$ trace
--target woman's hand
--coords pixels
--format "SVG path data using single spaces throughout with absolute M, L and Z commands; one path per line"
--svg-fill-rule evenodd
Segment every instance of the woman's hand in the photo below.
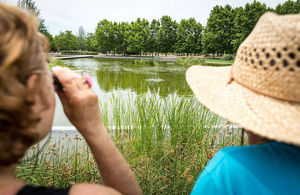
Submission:
M 102 122 L 100 110 L 97 95 L 93 92 L 89 86 L 84 84 L 84 79 L 66 68 L 53 68 L 52 70 L 54 74 L 62 84 L 64 91 L 57 92 L 63 104 L 64 111 L 71 122 L 85 138 L 89 145 L 99 169 L 104 183 L 108 186 L 116 190 L 122 194 L 135 195 L 142 194 L 141 190 L 132 171 L 127 163 L 113 143 Z M 72 194 L 83 194 L 80 190 L 85 189 L 85 185 L 82 189 L 74 188 Z M 94 190 L 104 194 L 101 188 Z M 88 193 L 88 190 L 83 192 Z M 112 194 L 111 192 L 106 194 Z
M 57 91 L 63 106 L 64 111 L 70 121 L 84 137 L 88 138 L 89 137 L 98 136 L 100 132 L 99 133 L 99 129 L 103 129 L 103 124 L 101 118 L 101 114 L 100 110 L 97 96 L 89 86 L 84 82 L 84 78 L 81 77 L 69 69 L 68 68 L 54 67 L 52 70 L 54 74 L 62 84 L 64 91 Z

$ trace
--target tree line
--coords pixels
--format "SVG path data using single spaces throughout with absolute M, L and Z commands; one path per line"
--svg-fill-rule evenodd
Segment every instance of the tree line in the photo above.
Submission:
M 266 4 L 256 1 L 246 4 L 242 7 L 233 8 L 229 5 L 221 6 L 215 6 L 211 11 L 205 27 L 193 18 L 183 19 L 179 22 L 175 21 L 169 16 L 162 16 L 159 20 L 155 19 L 151 21 L 139 18 L 135 21 L 131 22 L 116 22 L 105 19 L 98 23 L 94 33 L 86 33 L 81 26 L 76 36 L 68 30 L 53 37 L 47 30 L 44 24 L 44 20 L 41 18 L 41 27 L 40 31 L 47 36 L 51 45 L 51 51 L 68 51 L 75 50 L 100 52 L 106 54 L 110 53 L 128 55 L 141 55 L 144 53 L 155 55 L 161 53 L 165 54 L 174 53 L 181 55 L 206 54 L 214 54 L 218 55 L 229 54 L 234 54 L 237 50 L 239 46 L 251 32 L 260 17 L 266 12 L 271 11 L 280 14 L 296 14 L 300 13 L 300 0 L 295 1 L 289 0 L 282 4 L 278 4 L 275 9 L 267 7 Z M 35 12 L 39 17 L 39 10 L 35 5 L 33 0 L 19 0 L 18 3 L 22 8 L 27 3 L 33 3 Z

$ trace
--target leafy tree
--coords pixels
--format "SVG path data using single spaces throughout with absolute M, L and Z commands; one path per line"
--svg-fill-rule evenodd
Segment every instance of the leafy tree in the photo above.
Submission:
M 216 6 L 215 6 L 211 12 L 207 22 L 207 25 L 204 31 L 204 33 L 202 41 L 204 52 L 207 53 L 217 54 L 232 53 L 233 51 L 233 46 L 231 42 L 234 36 L 233 31 L 235 13 L 231 6 L 229 5 L 224 6 L 226 7 Z
M 40 12 L 40 11 L 36 5 L 35 1 L 31 0 L 18 0 L 17 2 L 17 6 L 18 6 L 24 9 L 24 10 L 28 11 L 32 13 L 38 17 L 40 21 L 40 24 L 39 31 L 46 35 L 47 32 L 48 34 L 47 27 L 45 25 L 45 20 L 41 17 Z
M 16 5 L 22 8 L 27 11 L 28 11 L 32 13 L 38 17 L 40 22 L 39 31 L 45 35 L 47 37 L 50 44 L 50 51 L 56 51 L 56 47 L 54 41 L 53 36 L 49 33 L 47 28 L 45 24 L 45 20 L 41 17 L 40 11 L 36 5 L 35 1 L 31 0 L 18 0 Z
M 166 56 L 168 52 L 174 52 L 175 48 L 176 40 L 177 29 L 177 25 L 176 21 L 173 21 L 170 16 L 163 16 L 160 21 L 161 26 L 160 27 L 157 38 L 158 42 L 159 51 L 163 53 L 165 53 Z
M 74 34 L 73 36 L 72 31 L 66 30 L 68 31 L 62 32 L 59 35 L 55 36 L 54 41 L 57 47 L 58 51 L 67 50 L 77 50 L 78 48 L 78 39 Z
M 233 51 L 236 52 L 240 44 L 246 39 L 253 29 L 259 19 L 264 13 L 268 11 L 266 4 L 261 3 L 257 1 L 252 2 L 251 4 L 247 3 L 244 8 L 240 7 L 236 9 L 236 12 L 234 20 L 234 33 L 235 37 L 231 40 L 233 47 Z
M 148 52 L 151 52 L 153 56 L 153 52 L 158 52 L 158 32 L 160 28 L 160 24 L 159 20 L 152 19 L 151 23 L 149 27 L 149 35 L 145 50 Z
M 146 19 L 142 19 L 138 18 L 135 22 L 132 22 L 129 28 L 125 33 L 126 41 L 128 44 L 127 51 L 131 53 L 137 53 L 141 55 L 143 50 L 144 49 L 145 49 L 148 39 L 150 31 L 149 30 L 149 23 Z
M 298 0 L 295 2 L 291 0 L 290 0 L 286 1 L 286 2 L 282 4 L 278 4 L 275 10 L 276 12 L 277 13 L 282 15 L 285 14 L 299 14 L 300 12 L 300 0 Z
M 95 34 L 95 40 L 97 41 L 98 49 L 101 52 L 106 54 L 114 49 L 114 46 L 115 38 L 113 30 L 113 23 L 105 19 L 98 23 Z
M 177 34 L 176 51 L 178 53 L 186 53 L 187 56 L 192 53 L 200 53 L 201 51 L 201 36 L 203 28 L 203 27 L 199 22 L 198 24 L 194 18 L 191 18 L 187 20 L 186 19 L 182 19 L 178 26 Z
M 94 51 L 96 50 L 93 43 L 94 35 L 93 33 L 87 33 L 86 38 L 84 41 L 84 46 L 87 51 Z
M 116 38 L 115 45 L 115 51 L 120 54 L 123 53 L 125 55 L 127 50 L 128 44 L 125 37 L 126 35 L 126 33 L 129 29 L 129 24 L 126 22 L 122 22 L 114 25 L 114 30 Z
M 57 51 L 57 50 L 54 40 L 53 36 L 47 31 L 45 31 L 44 34 L 47 38 L 48 39 L 50 48 L 49 47 L 50 51 L 55 51 L 53 52 Z

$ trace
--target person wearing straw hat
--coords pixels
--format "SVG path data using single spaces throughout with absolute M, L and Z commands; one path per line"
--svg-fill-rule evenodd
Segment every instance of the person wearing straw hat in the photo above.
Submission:
M 208 164 L 199 177 L 191 194 L 300 194 L 300 188 L 300 14 L 280 16 L 274 13 L 266 13 L 260 19 L 252 32 L 240 46 L 237 52 L 234 64 L 230 67 L 211 67 L 193 66 L 186 73 L 187 82 L 199 101 L 213 112 L 227 120 L 237 124 L 247 131 L 249 146 L 227 147 L 218 152 Z

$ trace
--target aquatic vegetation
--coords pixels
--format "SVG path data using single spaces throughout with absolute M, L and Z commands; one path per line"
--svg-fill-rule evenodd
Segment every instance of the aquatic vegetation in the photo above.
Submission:
M 130 165 L 136 176 L 142 189 L 145 194 L 189 194 L 199 174 L 216 151 L 226 146 L 237 145 L 240 141 L 240 134 L 239 130 L 233 132 L 226 122 L 203 107 L 193 96 L 181 97 L 171 95 L 167 97 L 141 95 L 136 97 L 130 96 L 126 99 L 122 98 L 120 94 L 105 100 L 100 100 L 104 124 L 112 136 L 113 140 Z M 54 131 L 45 149 L 41 151 L 37 158 L 33 158 L 41 146 L 33 146 L 28 153 L 17 170 L 16 176 L 31 184 L 60 187 L 66 187 L 71 184 L 83 182 L 102 183 L 97 168 L 86 142 L 75 132 L 66 134 L 62 131 L 57 135 Z
M 50 67 L 57 66 L 61 66 L 65 67 L 66 65 L 65 61 L 63 60 L 56 59 L 52 59 L 49 64 Z
M 134 60 L 130 60 L 129 62 L 130 64 L 139 65 L 145 65 L 156 66 L 165 65 L 168 63 L 165 61 L 161 61 L 149 59 L 138 59 Z
M 189 58 L 184 57 L 180 58 L 176 60 L 176 64 L 181 65 L 187 66 L 198 65 L 207 65 L 206 61 L 202 59 L 196 58 Z

